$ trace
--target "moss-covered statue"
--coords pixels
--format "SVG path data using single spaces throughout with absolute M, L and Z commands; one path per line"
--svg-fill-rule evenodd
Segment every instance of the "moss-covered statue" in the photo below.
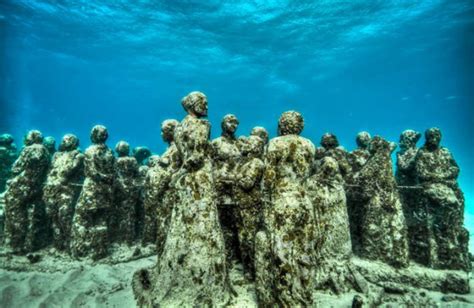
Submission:
M 469 270 L 471 267 L 468 255 L 469 232 L 463 227 L 464 213 L 464 199 L 463 194 L 458 185 L 457 180 L 459 173 L 459 168 L 450 152 L 447 148 L 440 146 L 441 132 L 438 128 L 430 128 L 425 133 L 425 145 L 419 149 L 415 161 L 415 169 L 419 184 L 422 188 L 421 200 L 419 206 L 421 210 L 425 212 L 420 222 L 426 226 L 423 236 L 424 241 L 417 243 L 417 250 L 425 249 L 426 253 L 418 261 L 431 267 L 443 269 L 456 269 Z
M 255 126 L 251 131 L 251 136 L 257 136 L 261 138 L 264 142 L 265 147 L 268 144 L 269 140 L 269 134 L 267 130 L 263 127 L 259 126 Z
M 288 307 L 299 306 L 310 306 L 312 302 L 312 297 L 314 274 L 315 224 L 314 209 L 309 199 L 306 195 L 305 181 L 310 175 L 315 154 L 315 147 L 311 141 L 298 135 L 303 131 L 304 123 L 300 113 L 293 111 L 289 111 L 282 114 L 279 120 L 278 131 L 279 136 L 269 141 L 264 161 L 266 167 L 263 180 L 264 198 L 264 230 L 257 233 L 255 247 L 256 287 L 259 304 L 263 306 L 270 306 L 275 305 Z
M 175 143 L 183 163 L 179 171 L 173 175 L 171 185 L 173 192 L 177 198 L 172 210 L 167 234 L 161 255 L 155 268 L 138 270 L 133 277 L 133 289 L 139 305 L 152 306 L 225 306 L 230 299 L 228 274 L 226 264 L 224 241 L 217 213 L 217 196 L 213 179 L 212 164 L 209 141 L 210 131 L 210 125 L 208 121 L 202 118 L 207 115 L 207 98 L 202 92 L 193 92 L 183 98 L 182 103 L 184 108 L 188 114 L 175 129 Z
M 17 148 L 14 142 L 13 136 L 9 134 L 2 134 L 0 137 L 0 194 L 6 189 L 6 184 L 11 175 L 11 168 L 13 164 L 17 158 L 18 154 L 17 153 Z
M 262 197 L 261 182 L 264 170 L 264 164 L 262 160 L 262 156 L 264 152 L 264 140 L 257 136 L 251 136 L 239 140 L 242 157 L 241 161 L 236 170 L 236 188 L 235 195 L 239 209 L 236 213 L 236 219 L 241 257 L 245 273 L 252 280 L 255 274 L 254 265 L 254 257 L 255 253 L 254 246 L 254 242 L 255 236 L 261 225 L 262 213 Z
M 43 183 L 46 177 L 50 162 L 50 157 L 48 151 L 42 143 L 43 139 L 41 132 L 33 130 L 28 132 L 24 139 L 24 147 L 19 157 L 15 162 L 12 168 L 12 176 L 5 194 L 5 240 L 6 246 L 11 248 L 13 252 L 20 254 L 36 250 L 47 244 L 47 219 L 42 196 Z
M 107 128 L 101 125 L 93 126 L 91 133 L 91 140 L 93 144 L 87 148 L 85 152 L 84 167 L 85 179 L 82 190 L 77 203 L 73 221 L 71 251 L 75 257 L 84 257 L 89 256 L 96 260 L 107 256 L 109 243 L 108 237 L 109 235 L 108 228 L 112 206 L 112 195 L 115 172 L 115 159 L 113 153 L 105 143 L 108 138 L 108 133 Z
M 56 151 L 56 142 L 55 138 L 51 136 L 48 136 L 44 138 L 43 143 L 46 148 L 47 148 L 49 153 L 52 158 Z
M 43 199 L 45 203 L 48 216 L 51 226 L 53 238 L 53 245 L 56 249 L 69 252 L 72 223 L 76 202 L 81 190 L 81 186 L 83 178 L 83 168 L 84 156 L 78 148 L 79 144 L 79 139 L 74 135 L 68 134 L 63 137 L 59 147 L 59 151 L 54 154 L 51 166 L 43 192 Z
M 140 200 L 139 169 L 138 164 L 135 158 L 129 156 L 130 152 L 130 147 L 128 143 L 124 141 L 119 141 L 115 147 L 115 151 L 118 157 L 115 164 L 116 176 L 114 183 L 114 199 L 112 212 L 110 216 L 112 219 L 110 234 L 112 240 L 119 242 L 125 242 L 130 245 L 136 239 L 137 235 L 138 216 L 137 209 Z
M 361 226 L 361 211 L 363 207 L 362 197 L 359 195 L 360 189 L 352 186 L 357 173 L 359 172 L 366 163 L 370 156 L 369 147 L 371 137 L 368 132 L 363 131 L 357 134 L 356 139 L 357 148 L 350 153 L 348 157 L 348 161 L 351 167 L 352 174 L 347 179 L 346 191 L 348 212 L 350 224 L 350 230 L 353 249 L 356 253 L 360 247 Z
M 415 164 L 415 160 L 418 151 L 416 144 L 421 137 L 421 133 L 411 130 L 404 130 L 400 136 L 399 145 L 400 149 L 396 155 L 396 180 L 399 187 L 400 195 L 407 225 L 410 253 L 410 258 L 418 262 L 423 259 L 427 252 L 426 248 L 416 243 L 423 243 L 427 240 L 423 237 L 426 233 L 423 215 L 424 210 L 420 212 L 419 201 L 420 190 L 416 188 L 417 182 Z
M 341 174 L 345 180 L 351 175 L 351 166 L 348 160 L 349 153 L 340 145 L 336 135 L 329 133 L 325 133 L 321 138 L 320 143 L 321 147 L 318 147 L 316 151 L 315 158 L 318 161 L 325 157 L 331 157 L 335 159 L 338 163 Z M 319 164 L 316 164 L 316 169 L 318 168 Z
M 371 141 L 369 147 L 371 155 L 367 162 L 356 176 L 355 182 L 360 190 L 358 194 L 361 199 L 361 233 L 359 254 L 364 258 L 382 261 L 396 267 L 404 267 L 408 265 L 408 248 L 406 224 L 395 178 L 393 174 L 393 170 L 391 156 L 392 146 L 389 142 L 376 135 Z
M 154 166 L 150 167 L 145 180 L 145 196 L 144 207 L 145 211 L 144 230 L 142 243 L 156 243 L 158 255 L 160 254 L 165 240 L 172 208 L 175 202 L 173 193 L 169 186 L 173 174 L 177 172 L 181 164 L 179 155 L 174 140 L 174 132 L 179 122 L 173 119 L 163 121 L 161 128 L 161 134 L 163 141 L 167 143 L 168 147 Z
M 370 156 L 369 150 L 368 148 L 370 143 L 371 137 L 368 132 L 362 131 L 357 134 L 356 139 L 357 148 L 350 153 L 348 157 L 348 160 L 352 170 L 352 172 L 356 172 L 360 170 L 365 164 Z
M 236 168 L 240 160 L 240 151 L 238 147 L 238 140 L 235 135 L 239 122 L 236 116 L 232 114 L 229 114 L 224 116 L 221 122 L 221 127 L 222 131 L 221 136 L 213 140 L 211 144 L 213 152 L 213 165 L 214 179 L 217 192 L 219 215 L 226 245 L 226 250 L 228 261 L 237 257 L 238 253 L 238 234 L 236 225 L 237 203 L 235 198 L 236 184 Z

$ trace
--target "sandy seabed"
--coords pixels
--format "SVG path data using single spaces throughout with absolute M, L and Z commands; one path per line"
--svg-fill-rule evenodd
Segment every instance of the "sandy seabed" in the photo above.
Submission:
M 125 246 L 115 246 L 111 256 L 95 263 L 89 260 L 79 261 L 73 259 L 52 249 L 45 249 L 34 255 L 13 257 L 0 249 L 0 307 L 136 307 L 131 285 L 131 279 L 134 272 L 141 268 L 153 266 L 156 262 L 153 246 L 145 247 L 134 246 L 130 248 Z M 229 307 L 257 307 L 254 285 L 246 280 L 239 264 L 235 264 L 229 274 L 236 294 Z M 474 307 L 473 281 L 471 277 L 471 293 L 464 295 L 449 295 L 431 291 L 422 291 L 440 307 Z M 315 306 L 320 307 L 351 307 L 353 298 L 356 292 L 351 292 L 339 295 L 314 292 Z

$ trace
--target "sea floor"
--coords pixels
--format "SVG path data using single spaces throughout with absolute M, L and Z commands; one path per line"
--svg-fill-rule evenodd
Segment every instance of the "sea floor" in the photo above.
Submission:
M 140 268 L 149 267 L 156 263 L 156 257 L 152 255 L 155 249 L 152 245 L 144 248 L 139 246 L 130 247 L 115 245 L 111 257 L 97 262 L 74 260 L 52 249 L 45 249 L 34 255 L 12 257 L 0 248 L 0 307 L 135 307 L 135 302 L 131 286 L 131 279 L 134 272 Z M 421 289 L 397 289 L 392 294 L 384 292 L 383 306 L 390 307 L 404 306 L 405 297 L 411 303 L 417 302 L 421 297 L 423 302 L 419 302 L 420 306 L 429 303 L 439 307 L 474 307 L 474 280 L 470 274 L 471 293 L 465 295 L 449 294 Z M 257 307 L 255 290 L 254 285 L 245 278 L 240 264 L 236 263 L 231 269 L 230 276 L 236 294 L 229 307 Z M 351 307 L 354 296 L 359 293 L 354 291 L 338 295 L 319 292 L 314 293 L 315 307 Z M 374 271 L 383 270 L 384 265 L 359 259 L 355 261 L 358 266 L 373 267 Z M 417 271 L 420 267 L 414 266 L 412 271 Z

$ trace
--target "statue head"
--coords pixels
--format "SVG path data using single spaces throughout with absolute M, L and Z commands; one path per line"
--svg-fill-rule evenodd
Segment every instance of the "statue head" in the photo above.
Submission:
M 170 143 L 174 141 L 174 133 L 175 129 L 179 123 L 177 120 L 172 119 L 168 119 L 164 121 L 163 120 L 161 127 L 161 135 L 164 142 Z
M 386 140 L 379 136 L 374 136 L 371 140 L 369 147 L 369 151 L 372 155 L 373 154 L 381 152 L 386 152 L 390 154 L 394 149 L 392 143 Z
M 107 141 L 108 137 L 108 132 L 106 127 L 102 125 L 97 125 L 92 128 L 90 137 L 93 144 L 103 144 Z
M 439 148 L 442 136 L 440 128 L 434 127 L 425 131 L 425 145 L 430 149 L 435 149 Z
M 239 121 L 235 115 L 231 114 L 226 114 L 223 118 L 221 122 L 221 127 L 223 135 L 234 136 L 239 124 Z
M 328 156 L 321 158 L 320 166 L 318 169 L 318 174 L 322 175 L 325 178 L 334 178 L 338 173 L 339 175 L 339 165 L 337 161 L 332 157 Z
M 133 150 L 133 155 L 136 159 L 139 165 L 143 165 L 145 160 L 150 157 L 152 153 L 151 152 L 147 147 L 143 146 L 138 146 L 140 147 L 135 147 Z
M 253 136 L 257 136 L 261 138 L 264 142 L 265 146 L 267 144 L 269 140 L 269 136 L 268 132 L 265 128 L 260 126 L 257 126 L 253 128 L 250 135 Z
M 339 145 L 338 139 L 337 139 L 336 135 L 335 135 L 331 133 L 325 133 L 321 138 L 320 144 L 325 150 L 337 148 Z
M 59 151 L 63 151 L 67 152 L 68 151 L 72 151 L 78 148 L 79 144 L 79 139 L 73 134 L 65 134 L 62 139 L 59 147 Z
M 289 111 L 282 113 L 279 119 L 278 128 L 278 136 L 291 135 L 299 135 L 303 131 L 304 125 L 304 121 L 302 116 L 299 112 L 293 111 Z
M 116 144 L 115 149 L 116 154 L 117 152 L 118 157 L 125 157 L 129 156 L 130 151 L 130 147 L 128 143 L 125 141 L 120 141 Z
M 25 146 L 29 146 L 35 144 L 42 144 L 43 140 L 43 136 L 41 132 L 38 130 L 30 130 L 26 135 L 24 138 L 24 144 Z
M 14 141 L 13 135 L 6 133 L 1 135 L 0 136 L 0 146 L 4 146 L 7 147 L 12 145 Z
M 367 149 L 369 145 L 371 138 L 370 134 L 368 132 L 364 131 L 357 133 L 356 142 L 357 146 L 362 149 Z
M 421 133 L 415 131 L 410 129 L 403 131 L 400 137 L 399 141 L 399 145 L 402 150 L 413 148 L 417 145 L 416 144 L 421 137 Z
M 43 141 L 43 145 L 47 148 L 50 153 L 54 153 L 56 150 L 56 142 L 55 138 L 51 136 L 46 136 Z
M 208 105 L 207 98 L 204 93 L 198 91 L 194 91 L 185 96 L 182 100 L 182 105 L 187 113 L 194 116 L 198 117 L 198 118 L 207 116 L 208 110 Z

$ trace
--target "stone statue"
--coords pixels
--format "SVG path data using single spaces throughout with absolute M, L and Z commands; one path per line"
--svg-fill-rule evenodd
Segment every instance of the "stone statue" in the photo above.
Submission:
M 259 304 L 263 306 L 310 306 L 312 302 L 312 295 L 314 275 L 315 223 L 314 210 L 310 201 L 306 196 L 305 181 L 310 175 L 315 154 L 315 147 L 311 141 L 299 136 L 304 126 L 303 118 L 299 112 L 289 111 L 281 115 L 278 126 L 278 137 L 271 139 L 268 145 L 264 160 L 265 170 L 263 179 L 264 201 L 264 230 L 257 233 L 255 246 L 256 287 Z
M 210 135 L 210 125 L 208 121 L 202 118 L 207 115 L 207 98 L 202 92 L 192 92 L 182 99 L 182 105 L 188 114 L 175 129 L 175 141 L 182 163 L 180 170 L 172 176 L 170 185 L 177 199 L 172 209 L 166 239 L 155 269 L 142 269 L 135 273 L 132 284 L 139 305 L 150 306 L 226 306 L 230 298 L 230 289 L 226 263 L 224 240 L 218 217 L 217 206 L 217 195 L 213 179 L 212 164 L 209 139 Z
M 112 152 L 105 143 L 108 138 L 108 132 L 105 126 L 99 125 L 95 125 L 91 132 L 91 140 L 93 144 L 87 148 L 85 152 L 84 167 L 85 179 L 82 190 L 77 203 L 73 221 L 71 249 L 73 256 L 78 257 L 84 257 L 89 256 L 96 260 L 105 257 L 108 253 L 109 239 L 108 241 L 109 234 L 108 230 L 109 218 L 112 207 L 112 200 L 115 171 L 115 159 Z
M 269 134 L 267 130 L 263 127 L 259 126 L 257 126 L 253 128 L 250 135 L 253 136 L 257 136 L 261 138 L 264 142 L 265 145 L 267 145 L 269 141 Z
M 320 142 L 321 146 L 316 151 L 315 159 L 318 161 L 324 157 L 333 157 L 338 163 L 341 174 L 345 180 L 350 176 L 352 171 L 351 166 L 348 160 L 349 155 L 345 149 L 339 145 L 338 139 L 335 135 L 330 133 L 325 133 L 321 138 Z
M 419 224 L 424 226 L 425 231 L 418 237 L 418 241 L 413 244 L 415 251 L 426 251 L 416 260 L 421 263 L 435 268 L 446 269 L 470 270 L 471 266 L 468 253 L 469 232 L 463 227 L 464 213 L 464 196 L 457 183 L 459 168 L 450 152 L 447 148 L 440 146 L 441 132 L 438 128 L 430 128 L 425 133 L 425 145 L 419 149 L 415 161 L 415 169 L 419 185 L 423 188 L 419 208 Z
M 59 147 L 59 151 L 54 154 L 51 166 L 43 192 L 43 198 L 51 225 L 53 238 L 53 244 L 56 249 L 69 252 L 72 222 L 76 202 L 81 190 L 81 186 L 83 178 L 83 169 L 84 155 L 78 150 L 79 140 L 75 135 L 67 134 L 63 138 Z
M 6 189 L 6 185 L 7 181 L 11 176 L 11 168 L 18 156 L 17 151 L 16 145 L 15 145 L 13 136 L 9 134 L 2 134 L 0 137 L 0 194 Z
M 24 139 L 24 147 L 19 157 L 15 162 L 12 168 L 12 177 L 8 184 L 7 190 L 5 194 L 5 244 L 12 249 L 13 253 L 20 254 L 36 250 L 47 244 L 47 219 L 43 201 L 42 200 L 42 187 L 48 171 L 50 160 L 48 151 L 42 143 L 44 139 L 40 131 L 33 130 L 28 132 Z

